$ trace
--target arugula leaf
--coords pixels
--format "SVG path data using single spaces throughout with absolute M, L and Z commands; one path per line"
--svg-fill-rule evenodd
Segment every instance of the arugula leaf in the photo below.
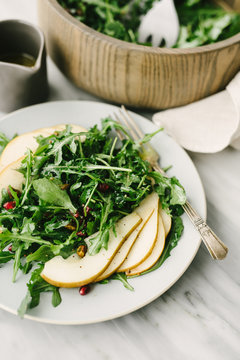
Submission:
M 61 190 L 59 186 L 57 185 L 52 181 L 46 178 L 41 178 L 43 179 L 34 180 L 33 183 L 34 190 L 35 190 L 39 198 L 44 201 L 50 204 L 62 207 L 68 209 L 74 213 L 78 210 L 73 206 L 73 205 L 69 196 L 66 191 L 67 190 Z
M 170 255 L 172 250 L 176 247 L 184 229 L 182 219 L 179 217 L 173 217 L 172 220 L 172 226 L 170 232 L 167 237 L 165 246 L 162 254 L 160 258 L 154 266 L 150 269 L 142 273 L 141 275 L 143 275 L 153 271 L 159 268 L 163 263 Z
M 11 139 L 8 138 L 4 133 L 0 132 L 0 154 L 2 153 L 4 149 L 10 141 Z M 16 136 L 15 134 L 13 138 Z
M 21 262 L 20 262 L 22 250 L 23 248 L 23 244 L 19 245 L 15 253 L 13 269 L 13 276 L 12 281 L 14 282 L 16 281 L 16 277 L 19 267 L 20 269 Z
M 109 237 L 109 229 L 107 229 L 103 230 L 105 231 L 99 232 L 89 240 L 89 244 L 88 251 L 90 255 L 94 255 L 98 253 L 101 249 L 102 247 L 107 248 Z
M 35 228 L 35 224 L 31 218 L 29 219 L 26 217 L 24 217 L 23 220 L 21 234 L 28 233 L 28 234 L 32 234 L 32 232 L 33 232 Z
M 49 241 L 44 240 L 37 236 L 32 236 L 31 234 L 27 233 L 21 234 L 15 233 L 11 233 L 11 232 L 6 230 L 2 233 L 0 233 L 0 240 L 4 245 L 6 242 L 10 242 L 16 240 L 22 241 L 26 246 L 27 247 L 32 243 L 40 244 L 41 245 L 45 244 L 46 245 L 50 245 Z
M 7 191 L 8 190 L 4 188 L 1 190 L 1 194 L 0 207 L 2 207 L 4 203 L 8 201 L 9 199 L 9 195 Z
M 125 273 L 115 273 L 108 279 L 111 280 L 117 280 L 121 281 L 125 288 L 131 291 L 134 291 L 134 289 L 129 283 L 127 279 L 127 277 Z
M 58 306 L 61 302 L 61 297 L 59 292 L 59 288 L 56 287 L 47 283 L 40 275 L 43 269 L 43 265 L 40 265 L 39 267 L 32 272 L 31 277 L 28 283 L 27 284 L 28 290 L 25 297 L 21 303 L 18 309 L 18 315 L 22 317 L 23 317 L 26 312 L 28 308 L 32 308 L 36 307 L 39 303 L 40 299 L 40 294 L 43 292 L 51 292 L 53 293 L 52 298 L 52 303 L 54 307 Z
M 27 311 L 29 304 L 31 300 L 31 294 L 29 290 L 28 290 L 19 307 L 17 313 L 18 311 L 18 314 L 22 319 L 24 315 Z
M 111 22 L 110 22 L 105 25 L 104 32 L 105 34 L 116 38 L 118 39 L 122 39 L 125 35 L 126 31 L 123 25 L 123 24 L 118 21 L 113 21 Z
M 15 255 L 12 253 L 8 251 L 0 251 L 0 264 L 6 263 L 11 260 L 14 259 Z
M 23 161 L 24 164 L 26 169 L 25 176 L 25 185 L 21 202 L 21 204 L 22 206 L 25 202 L 27 198 L 27 197 L 32 185 L 31 173 L 32 161 L 32 153 L 28 148 L 27 150 L 27 155 Z
M 61 296 L 59 290 L 60 289 L 56 287 L 51 290 L 53 291 L 52 298 L 52 303 L 53 307 L 57 307 L 61 302 L 62 301 Z
M 94 255 L 100 251 L 103 246 L 107 251 L 109 236 L 109 232 L 111 225 L 111 221 L 107 222 L 107 220 L 109 216 L 112 211 L 113 205 L 111 197 L 109 196 L 106 201 L 103 207 L 102 208 L 101 214 L 99 231 L 96 235 L 89 240 L 90 244 L 88 248 L 88 251 L 90 255 Z
M 53 257 L 54 257 L 54 255 L 50 247 L 45 245 L 39 247 L 34 253 L 30 254 L 26 257 L 26 262 L 29 263 L 33 261 L 40 261 L 44 263 L 49 260 Z
M 44 227 L 47 234 L 48 233 L 53 232 L 53 231 L 61 228 L 64 227 L 69 224 L 69 219 L 58 220 L 58 218 L 59 217 L 55 216 L 51 219 L 51 221 L 45 223 Z
M 162 131 L 163 131 L 163 128 L 160 128 L 158 129 L 154 132 L 153 133 L 145 134 L 143 138 L 138 141 L 139 144 L 141 145 L 147 143 L 157 134 Z
M 169 178 L 155 171 L 150 173 L 150 175 L 156 182 L 154 189 L 158 194 L 161 200 L 163 208 L 169 207 L 171 205 L 181 205 L 185 204 L 186 200 L 186 196 L 185 191 L 181 184 L 180 183 L 175 177 Z
M 13 190 L 12 186 L 10 185 L 9 184 L 8 189 L 10 192 L 16 204 L 16 207 L 19 206 L 19 198 L 17 192 Z

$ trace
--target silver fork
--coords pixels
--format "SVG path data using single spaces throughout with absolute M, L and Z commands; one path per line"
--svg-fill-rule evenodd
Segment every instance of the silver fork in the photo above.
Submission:
M 221 260 L 225 258 L 228 252 L 228 248 L 218 237 L 213 231 L 206 223 L 187 200 L 183 207 L 184 211 L 188 216 L 195 228 L 200 234 L 201 238 L 208 250 L 213 259 Z M 118 122 L 124 122 L 130 134 L 134 140 L 138 140 L 144 137 L 144 133 L 142 131 L 137 125 L 124 106 L 119 109 L 119 115 L 115 113 L 115 117 Z M 145 158 L 150 164 L 154 170 L 159 172 L 165 176 L 168 176 L 161 168 L 158 163 L 159 158 L 159 154 L 155 150 L 150 144 L 144 144 L 144 150 Z M 119 135 L 121 141 L 124 137 L 120 134 Z

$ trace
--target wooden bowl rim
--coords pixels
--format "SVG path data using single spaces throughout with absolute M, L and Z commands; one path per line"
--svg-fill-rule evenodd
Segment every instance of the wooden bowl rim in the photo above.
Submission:
M 240 33 L 237 34 L 225 40 L 219 41 L 215 43 L 192 48 L 170 48 L 151 47 L 132 43 L 117 39 L 101 33 L 95 30 L 76 19 L 71 15 L 59 4 L 57 0 L 45 0 L 49 3 L 60 16 L 71 25 L 73 25 L 78 28 L 83 32 L 100 40 L 109 43 L 126 50 L 131 50 L 153 54 L 170 55 L 168 54 L 178 55 L 197 54 L 215 51 L 221 49 L 231 46 L 235 44 L 240 43 Z M 39 5 L 43 0 L 38 0 Z

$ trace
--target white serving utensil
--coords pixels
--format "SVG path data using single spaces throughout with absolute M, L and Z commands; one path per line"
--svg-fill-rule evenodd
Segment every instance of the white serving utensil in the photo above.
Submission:
M 179 21 L 178 17 L 173 0 L 162 0 L 154 3 L 154 5 L 142 19 L 139 29 L 139 34 L 138 41 L 144 43 L 151 36 L 152 40 L 151 41 L 153 46 L 158 47 L 161 43 L 164 38 L 165 42 L 165 46 L 168 48 L 172 47 L 176 42 L 178 37 L 179 31 Z

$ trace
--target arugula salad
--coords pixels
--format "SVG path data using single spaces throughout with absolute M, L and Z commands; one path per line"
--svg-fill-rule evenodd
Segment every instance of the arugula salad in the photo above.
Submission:
M 168 178 L 153 170 L 148 162 L 143 159 L 141 146 L 149 141 L 159 130 L 152 134 L 147 134 L 140 142 L 133 141 L 124 127 L 107 117 L 102 122 L 101 130 L 96 125 L 86 132 L 73 133 L 70 125 L 59 131 L 54 131 L 50 136 L 37 136 L 37 149 L 33 151 L 28 149 L 24 157 L 18 160 L 19 167 L 15 173 L 22 177 L 21 188 L 16 188 L 8 183 L 2 189 L 0 219 L 0 267 L 11 260 L 13 267 L 12 282 L 16 281 L 20 271 L 24 274 L 31 273 L 26 289 L 26 296 L 18 309 L 21 316 L 29 309 L 38 306 L 41 292 L 52 292 L 52 305 L 56 307 L 61 303 L 59 287 L 48 282 L 41 276 L 44 266 L 55 258 L 67 259 L 73 255 L 80 259 L 87 255 L 94 260 L 102 250 L 107 251 L 110 237 L 116 238 L 118 224 L 132 214 L 147 197 L 154 193 L 158 195 L 162 208 L 171 218 L 172 225 L 165 242 L 161 255 L 155 264 L 143 274 L 157 269 L 170 255 L 171 251 L 177 244 L 183 230 L 181 216 L 186 198 L 184 189 L 175 177 Z M 126 272 L 116 272 L 101 282 L 105 283 L 117 279 L 123 282 L 124 286 L 132 290 Z M 126 138 L 120 142 L 116 130 L 122 131 Z M 9 140 L 2 134 L 2 144 L 6 145 Z M 6 167 L 0 174 L 0 182 L 3 182 L 2 178 Z M 17 161 L 11 167 L 17 168 Z M 88 291 L 81 288 L 82 294 Z
M 140 23 L 141 17 L 149 11 L 156 0 L 131 0 L 127 1 L 121 0 L 115 0 L 111 1 L 105 0 L 58 0 L 59 4 L 75 18 L 92 28 L 109 36 L 125 41 L 139 44 L 138 39 L 138 30 Z M 240 32 L 240 14 L 233 11 L 229 12 L 218 6 L 213 1 L 205 0 L 175 0 L 175 4 L 179 19 L 180 25 L 180 33 L 177 42 L 173 47 L 176 48 L 187 48 L 200 46 L 226 39 Z M 151 45 L 151 38 L 144 45 Z M 165 46 L 163 42 L 160 46 Z

